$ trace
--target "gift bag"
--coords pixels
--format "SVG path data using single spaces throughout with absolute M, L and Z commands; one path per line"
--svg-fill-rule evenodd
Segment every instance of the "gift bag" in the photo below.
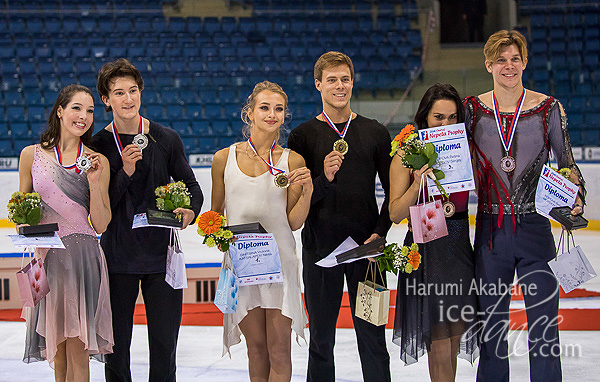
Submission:
M 433 199 L 430 194 L 429 201 L 425 202 L 425 187 L 426 181 L 422 175 L 416 206 L 414 205 L 409 207 L 410 217 L 410 221 L 412 225 L 413 239 L 415 243 L 426 243 L 448 235 L 447 227 L 441 201 Z M 422 193 L 424 203 L 419 204 L 421 195 Z
M 566 240 L 567 244 L 567 251 L 565 252 L 563 242 L 562 254 L 558 255 L 553 259 L 548 262 L 548 264 L 566 294 L 598 275 L 580 247 L 575 245 L 572 233 L 568 231 Z M 558 246 L 560 248 L 563 241 L 563 237 L 565 230 L 562 231 Z M 569 249 L 568 237 L 571 236 L 573 247 Z
M 23 307 L 34 307 L 48 294 L 50 290 L 42 260 L 40 259 L 33 258 L 30 263 L 19 271 L 16 274 Z
M 179 237 L 177 231 L 171 228 L 170 243 L 167 249 L 166 271 L 165 280 L 173 289 L 184 289 L 188 287 L 187 282 L 187 278 L 185 264 L 185 260 L 183 252 L 181 251 Z
M 239 286 L 237 278 L 233 270 L 228 250 L 224 256 L 223 264 L 221 269 L 214 300 L 214 303 L 222 313 L 236 313 Z
M 386 325 L 388 321 L 389 310 L 390 292 L 387 288 L 368 279 L 370 273 L 375 281 L 375 273 L 374 268 L 378 268 L 377 263 L 369 262 L 366 278 L 364 282 L 359 282 L 357 292 L 357 297 L 355 309 L 355 316 L 373 324 L 377 326 Z M 379 271 L 381 276 L 381 271 Z

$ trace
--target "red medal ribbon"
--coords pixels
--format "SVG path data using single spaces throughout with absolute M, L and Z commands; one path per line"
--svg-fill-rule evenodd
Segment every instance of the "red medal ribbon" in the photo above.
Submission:
M 56 157 L 58 163 L 64 168 L 68 170 L 75 169 L 76 173 L 81 173 L 81 171 L 77 168 L 76 163 L 76 162 L 70 165 L 66 166 L 62 164 L 62 156 L 60 150 L 60 149 L 58 145 L 54 146 L 55 157 Z M 80 139 L 78 146 L 78 153 L 77 157 L 80 157 L 83 153 L 83 145 Z
M 119 136 L 118 133 L 114 119 L 111 123 L 113 136 L 113 137 L 115 141 L 119 154 L 123 155 L 122 154 L 123 147 Z M 143 133 L 143 129 L 142 118 L 140 115 L 139 131 L 139 135 Z

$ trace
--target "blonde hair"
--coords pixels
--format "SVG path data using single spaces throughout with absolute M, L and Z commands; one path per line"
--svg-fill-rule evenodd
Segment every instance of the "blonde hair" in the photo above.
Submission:
M 322 81 L 322 75 L 324 70 L 331 67 L 336 67 L 341 65 L 345 65 L 349 68 L 352 80 L 354 80 L 354 69 L 352 61 L 348 56 L 343 53 L 335 51 L 331 51 L 323 54 L 319 58 L 315 64 L 314 69 L 314 79 Z
M 246 139 L 250 137 L 252 128 L 252 122 L 248 117 L 249 112 L 253 110 L 256 105 L 256 101 L 259 94 L 264 91 L 269 91 L 281 95 L 284 100 L 285 118 L 284 123 L 280 126 L 284 127 L 285 122 L 292 116 L 288 108 L 288 97 L 280 85 L 269 81 L 263 81 L 256 84 L 251 94 L 250 94 L 245 102 L 241 111 L 241 119 L 244 123 L 243 134 Z M 281 127 L 277 132 L 276 141 L 279 141 Z
M 502 48 L 515 44 L 517 47 L 521 56 L 521 59 L 524 63 L 527 59 L 527 43 L 525 37 L 519 32 L 515 30 L 508 31 L 506 30 L 500 30 L 491 35 L 488 39 L 484 47 L 484 54 L 486 62 L 492 63 L 497 60 L 500 55 L 500 52 Z

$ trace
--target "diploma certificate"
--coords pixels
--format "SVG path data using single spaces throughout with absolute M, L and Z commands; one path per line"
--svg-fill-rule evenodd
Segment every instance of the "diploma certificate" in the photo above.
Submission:
M 236 235 L 236 241 L 230 244 L 229 250 L 234 269 L 239 281 L 239 286 L 259 284 L 283 282 L 282 268 L 277 245 L 273 234 L 251 234 L 244 234 Z
M 433 168 L 441 170 L 445 173 L 445 178 L 438 181 L 448 194 L 456 192 L 474 190 L 475 186 L 469 147 L 464 123 L 455 124 L 419 130 L 420 139 L 425 143 L 430 142 L 434 145 L 438 154 L 438 159 Z M 433 180 L 428 179 L 427 187 L 430 195 L 439 195 L 440 193 Z
M 537 185 L 535 201 L 536 210 L 539 214 L 555 221 L 549 214 L 552 208 L 565 206 L 572 207 L 575 201 L 579 188 L 573 183 L 565 178 L 557 172 L 552 169 L 547 165 L 544 165 Z

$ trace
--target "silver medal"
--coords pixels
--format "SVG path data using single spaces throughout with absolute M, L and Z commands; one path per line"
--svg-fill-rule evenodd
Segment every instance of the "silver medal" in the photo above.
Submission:
M 135 144 L 142 150 L 147 147 L 148 143 L 148 139 L 145 135 L 141 134 L 137 134 L 133 139 L 133 143 Z
M 76 166 L 80 171 L 84 172 L 88 170 L 92 167 L 92 162 L 87 156 L 83 155 L 79 156 L 76 160 Z

